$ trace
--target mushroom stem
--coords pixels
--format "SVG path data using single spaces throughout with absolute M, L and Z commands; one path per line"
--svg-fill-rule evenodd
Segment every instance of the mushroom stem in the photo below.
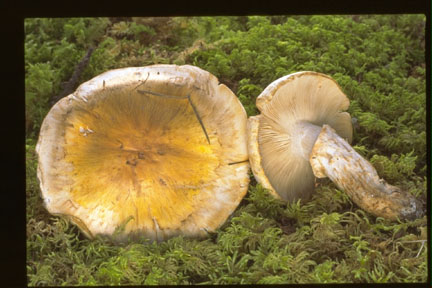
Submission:
M 397 187 L 388 184 L 382 179 L 380 179 L 375 168 L 349 145 L 344 139 L 337 135 L 334 129 L 327 125 L 324 125 L 312 149 L 309 159 L 314 175 L 319 178 L 329 177 L 341 190 L 345 191 L 352 200 L 361 208 L 376 216 L 392 219 L 411 219 L 421 217 L 423 213 L 420 202 L 411 195 Z
M 315 143 L 321 131 L 321 127 L 310 123 L 306 121 L 298 121 L 295 126 L 295 132 L 293 133 L 295 136 L 296 146 L 292 146 L 297 148 L 297 152 L 301 157 L 307 161 L 309 161 L 310 154 Z

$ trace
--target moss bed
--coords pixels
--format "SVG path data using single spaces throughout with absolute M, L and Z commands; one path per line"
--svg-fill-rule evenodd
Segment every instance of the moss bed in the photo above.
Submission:
M 427 217 L 409 221 L 389 221 L 364 212 L 328 180 L 319 180 L 312 201 L 285 204 L 273 198 L 251 178 L 249 191 L 237 209 L 223 226 L 204 240 L 194 240 L 177 237 L 161 243 L 151 243 L 145 239 L 116 246 L 103 238 L 89 240 L 73 225 L 64 219 L 50 215 L 43 207 L 36 173 L 37 161 L 35 147 L 41 123 L 53 102 L 69 85 L 74 87 L 109 69 L 163 63 L 195 65 L 214 74 L 239 97 L 249 116 L 257 114 L 255 99 L 263 89 L 275 79 L 293 72 L 310 70 L 328 74 L 338 82 L 351 101 L 349 112 L 354 119 L 354 148 L 374 165 L 380 175 L 390 183 L 408 191 L 426 204 L 427 187 L 426 126 L 425 16 L 421 15 L 321 16 L 276 16 L 141 18 L 91 18 L 25 19 L 26 162 L 27 272 L 29 286 L 221 284 L 412 282 L 427 282 Z M 95 48 L 81 69 L 74 69 L 91 47 Z

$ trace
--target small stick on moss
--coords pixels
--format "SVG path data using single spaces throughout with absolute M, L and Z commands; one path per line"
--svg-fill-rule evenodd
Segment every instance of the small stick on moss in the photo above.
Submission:
M 94 47 L 90 47 L 87 51 L 86 55 L 83 58 L 77 65 L 71 77 L 67 82 L 63 83 L 62 84 L 63 89 L 61 93 L 57 95 L 54 95 L 50 100 L 50 104 L 53 105 L 61 99 L 66 96 L 74 92 L 75 89 L 77 85 L 79 77 L 87 66 L 89 62 L 91 55 L 93 52 L 95 48 Z
M 422 244 L 416 256 L 417 259 L 423 249 L 424 245 L 426 242 L 426 240 L 422 240 L 422 242 L 421 240 Z
M 424 246 L 427 241 L 428 240 L 413 240 L 409 241 L 402 241 L 399 243 L 422 243 L 420 248 L 415 258 L 418 258 L 422 250 L 423 250 Z

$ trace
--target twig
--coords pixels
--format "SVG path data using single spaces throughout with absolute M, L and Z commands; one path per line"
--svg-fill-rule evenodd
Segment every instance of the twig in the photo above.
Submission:
M 415 258 L 419 258 L 418 257 L 423 249 L 424 246 L 427 240 L 411 240 L 409 241 L 400 241 L 400 243 L 420 243 L 420 242 L 422 243 L 420 248 Z
M 208 144 L 210 144 L 210 140 L 204 125 L 201 119 L 195 106 L 192 102 L 190 96 L 191 95 L 185 96 L 178 96 L 163 94 L 147 90 L 137 90 L 138 93 L 143 94 L 147 94 L 162 97 L 172 99 L 188 99 L 188 101 L 192 107 L 194 112 L 205 135 L 207 140 Z M 141 85 L 138 85 L 135 89 L 139 86 Z
M 422 244 L 416 256 L 417 259 L 423 249 L 424 245 L 426 241 L 425 239 L 423 242 L 422 240 Z
M 87 51 L 86 55 L 84 57 L 77 65 L 70 79 L 66 82 L 62 84 L 63 90 L 60 94 L 52 96 L 50 100 L 50 104 L 53 105 L 58 101 L 64 97 L 74 92 L 75 89 L 79 78 L 82 73 L 88 64 L 90 59 L 90 57 L 93 52 L 95 48 L 94 47 L 90 47 Z
M 228 163 L 228 165 L 233 165 L 247 162 L 250 160 L 248 159 L 246 160 L 245 160 L 234 162 Z
M 200 117 L 196 108 L 192 102 L 189 94 L 187 97 L 189 102 L 192 107 L 195 114 L 202 128 L 208 142 L 208 144 L 210 144 L 210 140 L 204 125 Z
M 165 97 L 163 98 L 180 99 L 187 99 L 190 97 L 186 96 L 176 96 L 164 94 L 159 93 L 151 91 L 145 90 L 137 90 L 138 93 L 143 94 L 149 94 L 154 96 Z

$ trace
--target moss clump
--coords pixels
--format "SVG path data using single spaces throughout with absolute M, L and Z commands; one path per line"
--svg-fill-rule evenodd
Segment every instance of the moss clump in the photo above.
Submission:
M 96 48 L 78 82 L 83 82 L 109 69 L 160 63 L 191 64 L 210 71 L 238 95 L 249 115 L 256 115 L 255 99 L 271 81 L 289 73 L 304 70 L 311 70 L 331 75 L 340 85 L 351 101 L 349 111 L 355 119 L 354 148 L 373 163 L 380 176 L 421 199 L 426 200 L 426 113 L 424 41 L 425 16 L 421 15 L 377 15 L 373 16 L 280 16 L 161 18 L 123 18 L 25 19 L 26 115 L 27 270 L 29 286 L 94 285 L 250 284 L 297 283 L 425 282 L 427 278 L 427 219 L 393 222 L 371 215 L 361 210 L 328 180 L 319 180 L 312 201 L 285 204 L 275 199 L 252 180 L 247 196 L 227 222 L 207 239 L 201 241 L 177 237 L 162 243 L 150 243 L 145 238 L 115 246 L 102 236 L 91 241 L 65 219 L 49 215 L 43 207 L 36 175 L 37 158 L 34 151 L 41 122 L 50 108 L 49 99 L 60 92 L 73 73 L 74 67 L 84 56 L 89 47 Z

